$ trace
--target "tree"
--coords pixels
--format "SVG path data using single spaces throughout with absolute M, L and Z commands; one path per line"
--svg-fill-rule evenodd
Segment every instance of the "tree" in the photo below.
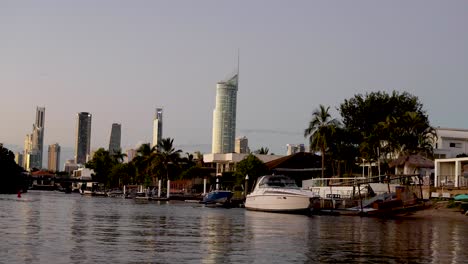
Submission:
M 134 178 L 136 175 L 136 169 L 133 163 L 119 163 L 114 166 L 113 166 L 111 170 L 108 179 L 109 177 L 110 187 L 114 187 L 118 186 L 119 188 L 123 185 L 127 185 L 132 183 Z
M 126 154 L 121 152 L 121 149 L 116 150 L 112 151 L 111 155 L 115 162 L 118 163 L 122 163 L 124 159 L 127 155 Z
M 158 143 L 158 156 L 163 166 L 166 173 L 166 180 L 169 180 L 169 165 L 172 164 L 177 164 L 180 158 L 180 153 L 183 151 L 179 149 L 177 150 L 173 147 L 173 143 L 174 139 L 168 138 L 162 138 Z
M 364 95 L 360 94 L 356 95 L 352 98 L 346 100 L 340 105 L 339 109 L 345 129 L 351 133 L 355 144 L 359 146 L 360 152 L 360 157 L 370 162 L 383 157 L 398 155 L 401 153 L 432 152 L 432 143 L 435 137 L 435 130 L 430 126 L 428 117 L 417 97 L 406 92 L 401 93 L 394 91 L 390 94 L 383 92 L 376 92 L 368 93 Z
M 336 119 L 332 119 L 328 109 L 331 107 L 326 107 L 321 104 L 317 110 L 316 108 L 312 114 L 312 119 L 309 123 L 308 129 L 307 127 L 304 133 L 304 137 L 309 137 L 310 149 L 315 151 L 319 150 L 321 152 L 322 160 L 322 178 L 324 178 L 325 162 L 325 156 L 330 140 L 339 124 Z
M 342 127 L 338 126 L 330 139 L 328 146 L 327 156 L 331 158 L 332 164 L 333 171 L 336 165 L 336 173 L 339 177 L 342 173 L 342 165 L 344 165 L 344 172 L 351 176 L 354 167 L 356 162 L 356 159 L 359 155 L 359 146 L 353 143 L 352 134 L 347 130 Z M 335 175 L 335 173 L 332 174 Z
M 15 193 L 21 190 L 26 191 L 27 189 L 27 180 L 24 174 L 22 174 L 23 170 L 15 161 L 15 157 L 13 152 L 6 148 L 0 142 L 0 174 L 2 183 L 0 185 L 0 193 Z
M 255 151 L 254 153 L 256 154 L 267 155 L 269 152 L 269 148 L 265 147 L 261 147 L 261 148 Z
M 109 184 L 108 176 L 111 172 L 112 168 L 116 163 L 108 151 L 103 148 L 99 148 L 94 154 L 92 159 L 86 163 L 85 167 L 94 170 L 93 181 L 98 181 L 96 182 L 102 183 Z
M 236 180 L 236 184 L 241 184 L 245 181 L 245 176 L 248 175 L 249 177 L 249 182 L 253 182 L 259 177 L 268 174 L 269 169 L 262 161 L 253 154 L 250 154 L 247 156 L 236 165 L 236 170 L 234 174 Z
M 145 182 L 145 178 L 150 177 L 152 178 L 155 165 L 156 165 L 155 159 L 156 159 L 157 150 L 156 146 L 151 147 L 149 143 L 143 143 L 137 150 L 137 155 L 132 162 L 135 166 L 136 169 L 135 182 L 141 184 Z

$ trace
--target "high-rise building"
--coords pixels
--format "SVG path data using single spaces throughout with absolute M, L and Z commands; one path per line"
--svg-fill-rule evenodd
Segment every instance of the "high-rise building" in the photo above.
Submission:
M 295 154 L 301 152 L 305 152 L 305 145 L 303 144 L 287 144 L 287 155 L 290 155 Z
M 75 147 L 75 162 L 78 164 L 85 164 L 90 153 L 91 137 L 91 127 L 92 115 L 87 112 L 81 112 L 77 114 L 76 142 Z
M 248 141 L 247 137 L 243 136 L 245 137 L 236 138 L 235 143 L 235 153 L 249 153 Z
M 15 155 L 15 161 L 18 165 L 23 167 L 23 153 L 19 152 L 16 152 Z
M 126 161 L 129 162 L 131 162 L 137 155 L 137 150 L 135 149 L 128 149 L 126 152 L 127 158 L 126 156 Z
M 44 137 L 45 113 L 45 107 L 36 107 L 36 115 L 35 122 L 33 125 L 32 133 L 27 135 L 25 140 L 24 157 L 24 167 L 27 171 L 33 168 L 38 168 L 38 169 L 42 168 L 43 143 Z
M 163 133 L 163 109 L 161 108 L 156 108 L 156 111 L 155 116 L 153 122 L 153 142 L 152 146 L 157 146 L 158 142 L 162 139 Z
M 61 149 L 59 144 L 57 143 L 53 144 L 48 146 L 48 169 L 51 171 L 57 172 L 60 171 L 60 155 Z
M 234 152 L 236 122 L 236 116 L 237 94 L 239 77 L 238 73 L 226 81 L 224 81 L 217 83 L 216 102 L 215 108 L 213 112 L 213 123 L 212 146 L 212 153 L 230 153 Z
M 121 124 L 115 123 L 112 124 L 112 125 L 110 137 L 109 148 L 109 152 L 111 155 L 117 152 L 121 151 Z
M 30 157 L 32 150 L 31 134 L 27 134 L 25 137 L 24 144 L 23 163 L 22 165 L 25 170 L 30 170 L 29 163 Z
M 71 175 L 73 171 L 78 169 L 80 166 L 77 164 L 76 163 L 74 159 L 70 159 L 72 160 L 67 160 L 64 165 L 64 171 L 65 171 L 70 175 Z

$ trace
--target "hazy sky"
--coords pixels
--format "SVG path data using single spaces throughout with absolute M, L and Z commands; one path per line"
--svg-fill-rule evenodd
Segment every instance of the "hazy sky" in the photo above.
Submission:
M 237 68 L 237 50 L 240 49 L 240 81 L 237 110 L 237 136 L 247 136 L 252 150 L 267 146 L 275 154 L 285 154 L 287 143 L 306 143 L 303 134 L 313 111 L 320 104 L 329 105 L 334 109 L 345 99 L 355 94 L 376 91 L 407 91 L 419 97 L 429 115 L 432 126 L 467 128 L 466 105 L 468 94 L 468 1 L 219 1 L 115 1 L 64 1 L 10 1 L 0 0 L 0 142 L 22 146 L 26 134 L 31 133 L 36 106 L 46 106 L 44 146 L 57 142 L 64 147 L 74 147 L 76 119 L 77 112 L 86 111 L 92 113 L 92 148 L 108 147 L 112 122 L 122 123 L 122 144 L 124 148 L 151 141 L 153 115 L 156 107 L 164 107 L 164 137 L 171 137 L 185 151 L 201 150 L 208 153 L 211 149 L 212 120 L 217 82 L 229 76 Z

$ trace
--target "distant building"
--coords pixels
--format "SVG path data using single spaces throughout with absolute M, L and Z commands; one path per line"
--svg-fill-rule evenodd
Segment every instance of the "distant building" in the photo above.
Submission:
M 61 149 L 59 144 L 58 143 L 54 143 L 56 144 L 49 145 L 48 150 L 48 169 L 51 171 L 57 172 L 60 171 L 60 157 Z
M 137 150 L 135 149 L 128 149 L 126 152 L 127 155 L 126 160 L 127 162 L 131 162 L 136 156 L 137 154 Z
M 73 171 L 78 169 L 80 166 L 76 163 L 74 159 L 69 159 L 71 160 L 67 160 L 64 166 L 64 171 L 65 171 L 70 175 L 71 175 Z
M 235 153 L 249 153 L 248 141 L 247 137 L 243 136 L 245 137 L 236 138 L 235 143 Z
M 287 144 L 287 155 L 291 155 L 302 152 L 305 152 L 305 145 L 303 144 Z
M 72 177 L 77 179 L 84 180 L 92 180 L 92 176 L 94 173 L 95 172 L 91 169 L 85 168 L 78 168 L 72 172 Z
M 76 140 L 75 149 L 75 162 L 78 164 L 85 164 L 88 157 L 90 153 L 91 137 L 91 127 L 92 115 L 87 112 L 81 112 L 77 114 Z
M 15 161 L 18 165 L 23 167 L 23 154 L 19 152 L 16 152 L 15 155 Z
M 29 165 L 29 156 L 31 155 L 32 147 L 31 135 L 29 134 L 28 133 L 25 137 L 24 144 L 23 163 L 22 165 L 24 169 L 29 171 L 30 170 Z
M 112 125 L 110 137 L 109 148 L 109 152 L 111 155 L 115 153 L 116 152 L 120 152 L 121 150 L 121 124 L 115 123 L 112 124 Z
M 163 109 L 161 108 L 156 108 L 156 111 L 155 116 L 153 122 L 153 139 L 152 146 L 157 146 L 159 141 L 161 141 L 163 134 Z
M 44 136 L 45 112 L 45 107 L 36 107 L 36 115 L 35 122 L 33 125 L 33 129 L 31 134 L 26 135 L 24 147 L 24 153 L 23 158 L 24 156 L 23 166 L 26 170 L 30 170 L 33 168 L 42 169 L 43 142 Z
M 437 140 L 434 145 L 434 154 L 435 158 L 454 158 L 460 154 L 468 154 L 468 129 L 441 128 L 436 128 Z
M 228 80 L 217 83 L 216 104 L 213 113 L 212 149 L 212 153 L 234 153 L 236 122 L 236 111 L 239 74 L 237 73 Z
M 250 154 L 244 153 L 245 154 L 233 153 L 219 154 L 213 153 L 208 154 L 203 154 L 203 161 L 207 167 L 216 168 L 216 176 L 221 176 L 225 172 L 231 172 L 235 171 L 236 164 L 245 158 Z M 266 163 L 273 160 L 280 158 L 285 156 L 277 155 L 253 154 L 254 155 L 263 162 Z

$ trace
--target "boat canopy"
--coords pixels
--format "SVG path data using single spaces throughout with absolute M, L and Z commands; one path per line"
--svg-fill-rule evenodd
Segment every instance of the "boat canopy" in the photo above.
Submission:
M 288 177 L 281 175 L 272 175 L 268 176 L 263 176 L 263 177 L 258 184 L 259 188 L 284 188 L 295 189 L 299 189 L 299 188 L 294 180 Z

